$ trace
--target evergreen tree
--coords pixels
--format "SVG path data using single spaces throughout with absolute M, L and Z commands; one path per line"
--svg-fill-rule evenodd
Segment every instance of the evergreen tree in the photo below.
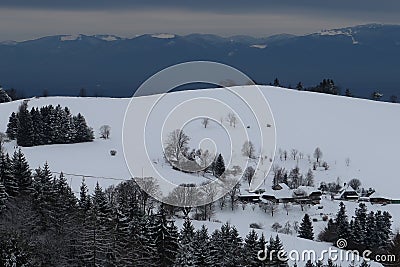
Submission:
M 360 203 L 358 208 L 356 209 L 355 213 L 354 224 L 352 232 L 352 235 L 354 239 L 353 241 L 358 244 L 362 244 L 365 245 L 366 238 L 367 234 L 366 221 L 367 223 L 367 209 L 365 204 L 364 203 Z
M 215 161 L 214 166 L 214 176 L 218 178 L 222 176 L 225 172 L 225 165 L 224 160 L 221 154 L 219 154 Z
M 237 232 L 236 228 L 232 227 L 227 223 L 222 225 L 220 230 L 215 230 L 212 235 L 210 242 L 211 246 L 210 250 L 212 263 L 216 266 L 239 266 L 241 259 L 240 257 L 242 248 L 242 241 Z
M 198 229 L 195 233 L 194 241 L 194 245 L 193 245 L 195 249 L 194 254 L 195 262 L 195 266 L 202 266 L 206 267 L 211 266 L 209 267 L 214 266 L 213 262 L 210 259 L 210 249 L 209 236 L 208 231 L 205 225 L 203 225 L 199 231 Z
M 298 237 L 312 240 L 314 239 L 313 228 L 311 220 L 308 214 L 305 214 L 302 221 L 300 225 Z
M 260 247 L 258 241 L 258 236 L 254 229 L 246 236 L 243 251 L 243 265 L 246 266 L 253 267 L 257 267 L 259 266 L 258 253 L 260 251 Z
M 377 238 L 377 232 L 375 220 L 375 216 L 373 211 L 371 211 L 368 215 L 366 219 L 366 228 L 368 232 L 365 239 L 365 245 L 368 247 L 366 248 L 372 249 L 376 246 Z
M 31 172 L 29 168 L 29 166 L 20 148 L 19 150 L 14 152 L 11 164 L 12 168 L 12 175 L 16 181 L 19 189 L 20 194 L 21 193 L 31 193 L 32 191 L 32 181 Z
M 5 153 L 0 152 L 0 181 L 4 184 L 6 192 L 10 197 L 14 197 L 18 195 L 18 185 L 13 175 L 12 174 L 12 164 L 8 154 L 3 154 Z
M 345 95 L 345 96 L 349 97 L 353 97 L 353 95 L 348 88 L 347 90 L 346 88 Z
M 33 194 L 35 203 L 35 207 L 40 211 L 42 227 L 44 228 L 48 227 L 53 226 L 54 220 L 55 210 L 54 212 L 56 196 L 54 191 L 54 187 L 52 174 L 48 165 L 46 161 L 43 167 L 43 169 L 39 167 L 35 172 L 34 177 L 33 188 L 34 193 Z
M 348 219 L 346 212 L 345 206 L 343 202 L 340 202 L 340 207 L 338 212 L 336 216 L 335 222 L 336 226 L 337 236 L 338 239 L 348 239 L 350 234 L 349 224 Z
M 388 253 L 395 256 L 398 261 L 400 261 L 400 232 L 398 232 L 394 235 L 393 239 L 390 244 L 388 251 Z
M 386 250 L 389 246 L 390 242 L 391 228 L 391 216 L 387 211 L 381 212 L 382 211 L 377 211 L 375 215 L 376 231 L 376 236 L 377 238 L 376 243 L 376 247 L 381 250 Z
M 18 115 L 18 119 L 19 125 L 18 123 L 17 140 L 17 144 L 20 146 L 29 147 L 34 145 L 33 140 L 33 136 L 34 130 L 32 118 L 30 113 L 28 110 L 28 106 L 26 101 L 24 101 L 19 108 Z
M 9 116 L 9 121 L 7 125 L 6 133 L 9 139 L 14 140 L 17 138 L 18 131 L 19 125 L 19 120 L 17 114 L 14 112 L 13 111 L 10 117 Z
M 296 89 L 300 91 L 304 90 L 303 84 L 300 82 L 299 82 L 296 87 Z
M 6 92 L 6 90 L 5 92 L 1 86 L 0 87 L 0 103 L 2 103 L 11 102 L 12 100 Z
M 38 108 L 32 108 L 30 113 L 32 118 L 32 122 L 34 126 L 32 136 L 34 145 L 40 145 L 45 144 L 45 141 L 46 137 L 44 136 L 43 127 L 43 119 L 41 114 Z
M 75 134 L 74 142 L 88 142 L 93 140 L 94 138 L 94 134 L 92 129 L 87 126 L 85 118 L 79 113 L 78 114 L 78 115 L 73 117 L 73 125 L 75 133 Z
M 6 209 L 6 205 L 8 197 L 8 193 L 7 195 L 5 187 L 2 181 L 0 181 L 0 213 L 1 215 L 2 211 Z
M 267 257 L 268 265 L 273 266 L 278 266 L 276 267 L 283 266 L 287 266 L 287 261 L 286 257 L 287 257 L 286 253 L 284 253 L 284 250 L 283 245 L 278 235 L 276 235 L 275 239 L 271 238 L 273 237 L 271 236 L 269 244 L 267 247 L 268 254 Z
M 337 234 L 337 228 L 332 218 L 330 219 L 329 220 L 327 226 L 318 236 L 321 241 L 330 242 L 334 242 L 338 239 Z
M 88 189 L 85 182 L 85 178 L 83 178 L 82 181 L 80 188 L 80 192 L 79 207 L 81 211 L 87 212 L 91 207 L 91 200 L 89 195 L 88 194 Z
M 179 246 L 175 263 L 175 266 L 180 266 L 185 267 L 194 266 L 194 265 L 196 261 L 194 257 L 194 255 L 195 247 L 193 246 L 194 234 L 194 228 L 189 218 L 186 217 L 179 238 Z
M 173 222 L 167 219 L 165 210 L 162 204 L 156 218 L 155 224 L 153 227 L 152 232 L 154 235 L 154 240 L 157 251 L 158 259 L 157 266 L 164 267 L 171 266 L 174 264 L 176 257 L 176 252 L 178 248 L 178 234 L 177 229 Z
M 312 260 L 308 260 L 305 266 L 306 267 L 315 267 L 315 265 L 310 261 Z

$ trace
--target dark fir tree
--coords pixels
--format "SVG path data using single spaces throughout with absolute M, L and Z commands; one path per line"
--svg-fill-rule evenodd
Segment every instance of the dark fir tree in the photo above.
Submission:
M 221 154 L 219 154 L 215 161 L 214 166 L 214 176 L 218 178 L 222 176 L 225 172 L 225 165 L 224 160 Z
M 10 96 L 6 93 L 6 90 L 5 92 L 1 86 L 0 87 L 0 103 L 11 102 L 12 100 Z
M 73 117 L 73 126 L 75 130 L 75 135 L 74 142 L 88 142 L 93 140 L 94 138 L 94 134 L 92 129 L 87 126 L 85 118 L 79 113 L 78 114 L 78 115 Z
M 210 249 L 209 236 L 208 231 L 205 225 L 202 225 L 201 229 L 200 229 L 195 232 L 194 241 L 194 247 L 195 249 L 194 254 L 195 262 L 195 266 L 202 266 L 206 267 L 211 266 L 209 267 L 214 266 L 211 260 L 210 259 Z
M 0 213 L 1 215 L 2 211 L 6 209 L 7 200 L 8 198 L 8 194 L 6 192 L 5 187 L 2 181 L 0 181 Z
M 300 91 L 304 90 L 303 84 L 300 82 L 299 82 L 296 87 L 296 89 Z
M 11 162 L 12 170 L 12 175 L 17 183 L 18 187 L 20 193 L 26 194 L 32 192 L 32 181 L 31 172 L 28 164 L 23 153 L 22 152 L 20 148 L 19 150 L 14 152 L 13 157 Z
M 80 188 L 80 192 L 79 207 L 81 211 L 87 212 L 91 207 L 91 201 L 90 196 L 88 193 L 88 189 L 85 182 L 85 178 L 83 178 L 82 181 Z
M 375 219 L 375 215 L 373 211 L 372 211 L 367 215 L 366 222 L 366 228 L 368 233 L 365 238 L 365 244 L 367 248 L 372 249 L 376 246 L 377 239 L 378 239 L 376 226 Z
M 163 205 L 161 205 L 160 209 L 155 219 L 155 223 L 152 230 L 153 235 L 153 239 L 157 250 L 158 259 L 157 260 L 157 266 L 164 267 L 172 266 L 175 261 L 178 248 L 178 234 L 177 229 L 173 221 L 167 219 L 166 212 Z
M 30 113 L 28 110 L 28 105 L 26 101 L 24 101 L 19 108 L 18 113 L 18 123 L 17 140 L 17 144 L 21 146 L 29 147 L 34 145 L 33 140 L 33 136 L 34 130 L 32 118 Z
M 338 212 L 336 216 L 335 222 L 336 226 L 337 236 L 338 239 L 348 239 L 350 234 L 349 224 L 345 206 L 343 202 L 340 202 L 340 207 Z
M 4 184 L 6 192 L 7 192 L 8 196 L 13 197 L 17 196 L 18 194 L 18 185 L 16 180 L 12 173 L 12 164 L 8 154 L 3 154 L 5 153 L 0 152 L 0 181 Z
M 9 139 L 14 140 L 17 138 L 18 130 L 19 126 L 19 122 L 17 114 L 14 112 L 13 111 L 10 117 L 9 116 L 9 121 L 7 125 L 6 133 Z
M 258 252 L 260 251 L 260 247 L 258 241 L 258 236 L 254 229 L 246 236 L 243 251 L 243 265 L 246 266 L 253 267 L 257 267 L 260 265 L 260 261 L 258 259 Z
M 183 224 L 183 227 L 180 233 L 179 240 L 179 246 L 176 258 L 175 265 L 176 266 L 187 267 L 194 266 L 196 261 L 194 256 L 196 256 L 194 252 L 196 248 L 194 246 L 194 242 L 193 244 L 195 234 L 193 225 L 188 217 L 187 216 Z
M 367 223 L 367 209 L 365 204 L 364 203 L 360 203 L 358 208 L 356 209 L 355 214 L 354 223 L 352 233 L 353 241 L 358 244 L 362 244 L 365 245 L 366 238 L 367 234 L 366 221 Z
M 314 238 L 313 228 L 311 220 L 308 214 L 305 214 L 300 225 L 298 236 L 298 237 L 308 239 L 313 240 Z

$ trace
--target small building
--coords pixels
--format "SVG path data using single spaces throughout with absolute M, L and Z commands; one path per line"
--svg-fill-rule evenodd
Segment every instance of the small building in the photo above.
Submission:
M 313 187 L 305 186 L 301 186 L 296 189 L 290 189 L 285 183 L 281 183 L 272 187 L 268 190 L 262 194 L 260 198 L 261 202 L 266 202 L 264 201 L 279 203 L 288 203 L 311 204 L 319 204 L 321 199 L 322 193 L 321 191 L 316 189 Z
M 238 199 L 243 202 L 251 202 L 256 203 L 260 201 L 260 194 L 254 193 L 246 193 L 238 195 Z
M 359 195 L 358 194 L 351 186 L 348 185 L 340 191 L 339 192 L 335 197 L 334 195 L 334 199 L 341 200 L 353 201 L 357 201 L 359 199 Z
M 389 194 L 382 194 L 375 192 L 369 197 L 371 204 L 400 204 L 400 196 L 393 196 Z

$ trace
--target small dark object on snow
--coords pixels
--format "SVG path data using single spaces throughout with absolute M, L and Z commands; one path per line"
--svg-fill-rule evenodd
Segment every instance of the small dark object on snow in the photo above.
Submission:
M 111 156 L 115 156 L 117 152 L 116 150 L 111 150 L 110 152 Z
M 247 126 L 248 130 L 250 127 L 251 126 Z
M 271 127 L 271 124 L 267 124 L 267 127 Z

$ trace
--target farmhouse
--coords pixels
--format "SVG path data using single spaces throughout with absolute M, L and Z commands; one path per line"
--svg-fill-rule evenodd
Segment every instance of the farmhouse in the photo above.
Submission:
M 358 194 L 351 186 L 348 185 L 340 191 L 339 192 L 338 194 L 334 196 L 334 199 L 341 200 L 356 201 L 359 199 L 359 195 Z
M 260 197 L 261 202 L 289 203 L 310 204 L 319 204 L 321 199 L 321 195 L 322 195 L 321 191 L 314 189 L 316 188 L 305 186 L 301 186 L 296 189 L 291 189 L 285 184 L 281 183 L 267 190 Z

